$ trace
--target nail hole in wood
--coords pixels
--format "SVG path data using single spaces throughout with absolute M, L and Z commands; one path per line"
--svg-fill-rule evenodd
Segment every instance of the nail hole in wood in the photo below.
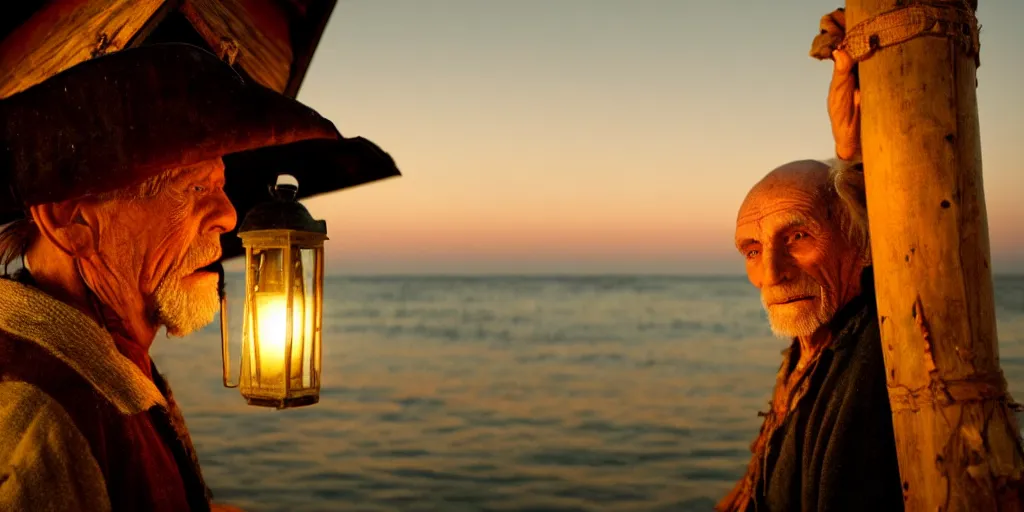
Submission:
M 950 201 L 946 200 L 943 200 L 941 203 L 941 207 L 944 209 L 946 209 L 950 207 L 951 205 Z

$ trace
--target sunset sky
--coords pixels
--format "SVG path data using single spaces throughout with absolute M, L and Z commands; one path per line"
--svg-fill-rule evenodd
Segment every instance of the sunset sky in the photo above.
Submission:
M 740 274 L 743 264 L 731 243 L 736 211 L 748 189 L 769 170 L 789 160 L 832 157 L 832 141 L 824 102 L 832 65 L 809 58 L 808 51 L 820 17 L 841 4 L 835 0 L 717 0 L 556 0 L 483 1 L 475 0 L 339 0 L 298 97 L 333 121 L 345 136 L 366 136 L 392 154 L 405 176 L 306 201 L 314 215 L 329 222 L 328 267 L 331 274 L 432 273 L 615 273 Z M 1024 167 L 1015 152 L 1024 142 L 1024 34 L 1020 30 L 1024 3 L 1016 0 L 981 1 L 982 47 L 979 94 L 985 183 L 995 271 L 1024 273 Z

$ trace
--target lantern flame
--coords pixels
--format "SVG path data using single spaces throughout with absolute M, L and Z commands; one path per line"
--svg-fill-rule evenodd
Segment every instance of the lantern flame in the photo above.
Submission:
M 283 293 L 257 293 L 255 298 L 257 311 L 257 333 L 259 356 L 259 383 L 278 383 L 283 386 L 287 352 L 287 303 Z M 302 296 L 296 296 L 292 308 L 292 331 L 291 378 L 301 384 L 303 380 L 302 366 L 304 341 L 303 330 L 305 317 Z

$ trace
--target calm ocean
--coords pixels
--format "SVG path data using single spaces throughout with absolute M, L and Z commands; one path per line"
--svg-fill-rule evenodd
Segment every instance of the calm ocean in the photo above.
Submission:
M 498 510 L 707 511 L 741 474 L 760 421 L 755 412 L 765 408 L 785 343 L 771 336 L 756 290 L 742 278 L 587 277 L 397 278 L 329 278 L 325 284 L 323 388 L 319 405 L 283 412 L 247 406 L 236 390 L 222 388 L 218 323 L 184 340 L 158 338 L 152 352 L 184 409 L 208 482 L 218 499 L 253 511 L 414 510 L 459 511 Z M 1024 399 L 1024 277 L 996 278 L 996 302 L 1002 364 L 1015 398 Z M 231 285 L 232 335 L 240 333 L 242 276 L 234 275 Z

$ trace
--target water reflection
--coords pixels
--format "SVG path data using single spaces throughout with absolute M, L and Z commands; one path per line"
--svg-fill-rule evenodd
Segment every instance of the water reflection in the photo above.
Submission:
M 326 283 L 323 393 L 319 405 L 281 412 L 247 406 L 237 392 L 220 387 L 219 334 L 215 325 L 185 340 L 158 340 L 153 353 L 184 407 L 208 481 L 218 498 L 255 510 L 708 510 L 742 473 L 759 421 L 755 412 L 765 406 L 784 343 L 771 337 L 756 292 L 741 279 L 602 278 L 598 279 L 395 279 L 333 279 Z M 1002 361 L 1012 391 L 1019 393 L 1024 383 L 1024 279 L 998 279 L 996 288 Z M 232 282 L 233 333 L 240 332 L 239 279 Z

